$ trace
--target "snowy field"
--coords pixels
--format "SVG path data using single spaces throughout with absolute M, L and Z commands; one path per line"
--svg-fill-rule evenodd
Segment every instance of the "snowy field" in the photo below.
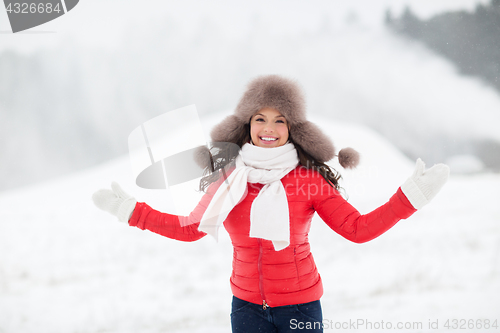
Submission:
M 231 270 L 232 247 L 224 230 L 218 243 L 207 237 L 195 243 L 182 243 L 120 223 L 112 216 L 95 208 L 90 198 L 93 192 L 115 180 L 138 199 L 164 211 L 172 209 L 172 199 L 167 191 L 148 191 L 137 188 L 133 183 L 128 157 L 124 156 L 101 166 L 47 183 L 5 192 L 0 195 L 0 333 L 49 332 L 53 333 L 128 332 L 230 332 L 230 300 L 229 278 Z M 428 332 L 449 331 L 444 326 L 446 319 L 500 320 L 500 193 L 500 174 L 478 174 L 453 177 L 433 202 L 374 241 L 360 245 L 349 242 L 333 232 L 315 215 L 310 238 L 312 250 L 326 290 L 322 300 L 325 321 L 340 325 L 361 320 L 371 322 L 374 331 L 382 324 L 413 323 L 408 332 Z M 354 146 L 363 156 L 358 170 L 348 172 L 338 168 L 344 176 L 343 185 L 351 203 L 362 212 L 368 212 L 385 202 L 413 171 L 413 164 L 388 142 L 367 128 L 314 118 L 333 139 L 337 147 Z M 218 115 L 203 122 L 207 130 L 223 116 Z M 344 328 L 338 331 L 372 331 L 365 326 Z M 440 324 L 438 329 L 429 329 L 429 322 Z M 182 198 L 192 203 L 197 195 Z M 479 332 L 499 330 L 466 329 Z

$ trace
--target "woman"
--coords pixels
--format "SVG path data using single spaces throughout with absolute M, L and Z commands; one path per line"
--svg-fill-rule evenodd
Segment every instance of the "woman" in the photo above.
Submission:
M 320 301 L 323 291 L 322 282 L 311 254 L 308 237 L 314 211 L 336 232 L 353 242 L 362 243 L 379 236 L 400 220 L 407 218 L 431 200 L 448 179 L 449 170 L 446 165 L 438 165 L 424 172 L 424 163 L 418 159 L 415 172 L 397 191 L 386 204 L 363 216 L 338 193 L 340 176 L 324 163 L 334 158 L 335 150 L 331 141 L 313 124 L 306 120 L 303 96 L 298 86 L 293 81 L 274 75 L 260 77 L 252 81 L 233 114 L 214 128 L 211 134 L 213 141 L 234 143 L 241 147 L 240 151 L 222 150 L 215 154 L 201 154 L 210 169 L 216 171 L 201 180 L 200 187 L 207 191 L 192 213 L 186 217 L 157 212 L 144 203 L 138 203 L 114 182 L 112 191 L 102 190 L 95 193 L 93 199 L 97 206 L 114 214 L 121 220 L 141 229 L 147 229 L 170 238 L 185 241 L 195 241 L 209 234 L 216 237 L 218 229 L 222 223 L 230 236 L 234 250 L 232 275 L 230 281 L 233 294 L 231 321 L 233 332 L 294 332 L 302 328 L 314 332 L 322 332 L 322 315 Z M 343 167 L 356 167 L 359 155 L 349 148 L 339 151 L 339 161 Z

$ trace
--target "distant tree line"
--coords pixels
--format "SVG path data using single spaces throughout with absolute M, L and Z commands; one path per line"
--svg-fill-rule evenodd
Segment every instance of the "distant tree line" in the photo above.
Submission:
M 385 24 L 397 32 L 409 36 L 423 42 L 429 47 L 454 62 L 463 74 L 478 76 L 500 91 L 500 0 L 493 0 L 487 5 L 478 4 L 473 13 L 463 11 L 444 13 L 433 17 L 427 20 L 421 20 L 407 6 L 400 18 L 395 18 L 389 10 L 386 13 Z

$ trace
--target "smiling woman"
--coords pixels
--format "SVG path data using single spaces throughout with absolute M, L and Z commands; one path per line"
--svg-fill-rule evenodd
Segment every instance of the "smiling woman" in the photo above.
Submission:
M 251 82 L 235 111 L 214 128 L 211 134 L 213 142 L 234 142 L 240 149 L 234 154 L 223 155 L 224 163 L 219 163 L 200 202 L 189 216 L 178 216 L 157 211 L 146 204 L 138 202 L 114 183 L 111 190 L 102 190 L 95 193 L 93 199 L 97 206 L 110 212 L 131 226 L 149 230 L 169 238 L 184 241 L 196 241 L 209 234 L 215 237 L 223 224 L 230 236 L 234 252 L 230 282 L 233 295 L 231 317 L 232 332 L 294 332 L 303 328 L 310 332 L 323 332 L 320 298 L 323 294 L 323 285 L 310 249 L 308 235 L 314 213 L 318 214 L 331 229 L 347 239 L 356 243 L 367 242 L 381 235 L 402 219 L 406 219 L 434 197 L 447 180 L 449 171 L 446 165 L 438 165 L 426 170 L 422 161 L 418 160 L 415 172 L 384 205 L 365 215 L 361 214 L 341 196 L 337 189 L 337 178 L 331 175 L 331 169 L 325 164 L 336 155 L 333 143 L 318 127 L 306 120 L 304 99 L 296 82 L 274 75 L 257 78 Z M 340 163 L 351 167 L 357 164 L 357 155 L 352 150 L 339 154 L 351 163 Z

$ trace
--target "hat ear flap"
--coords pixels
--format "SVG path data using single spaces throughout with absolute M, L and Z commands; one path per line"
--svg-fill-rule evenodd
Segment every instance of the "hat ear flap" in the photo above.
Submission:
M 322 132 L 318 126 L 308 121 L 290 125 L 290 135 L 292 138 L 293 142 L 297 143 L 303 149 L 315 159 L 323 163 L 332 159 L 335 155 L 335 149 L 331 139 Z
M 228 142 L 235 143 L 240 134 L 245 130 L 245 124 L 238 120 L 238 119 L 235 115 L 231 115 L 227 117 L 220 123 L 213 128 L 210 134 L 211 138 L 213 142 Z

